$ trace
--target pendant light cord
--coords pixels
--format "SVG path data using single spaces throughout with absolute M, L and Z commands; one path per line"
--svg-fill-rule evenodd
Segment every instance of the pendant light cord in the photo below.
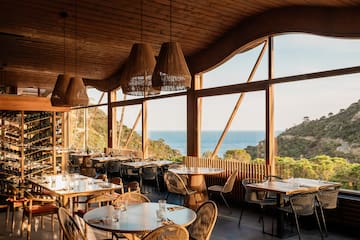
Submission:
M 63 72 L 65 76 L 66 70 L 66 17 L 67 15 L 65 11 L 62 16 L 63 16 L 64 20 L 63 31 L 63 38 L 64 40 L 63 45 L 64 43 L 63 55 L 64 67 Z
M 142 44 L 143 40 L 143 0 L 141 0 L 140 5 L 140 41 Z
M 75 34 L 74 38 L 75 44 L 74 42 L 75 48 L 75 77 L 79 76 L 78 75 L 78 57 L 77 40 L 77 13 L 78 7 L 77 0 L 75 0 L 74 3 L 75 6 L 74 19 L 75 24 L 74 29 L 75 31 L 74 36 Z
M 172 42 L 172 0 L 170 0 L 170 42 Z
M 60 16 L 63 20 L 63 59 L 64 57 L 63 61 L 64 65 L 63 68 L 63 72 L 65 75 L 66 71 L 66 18 L 68 17 L 68 13 L 66 11 L 62 11 L 61 13 L 60 11 Z

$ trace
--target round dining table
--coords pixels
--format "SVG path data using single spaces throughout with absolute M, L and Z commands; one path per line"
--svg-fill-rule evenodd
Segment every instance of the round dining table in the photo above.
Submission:
M 195 194 L 190 195 L 186 201 L 188 206 L 193 209 L 197 209 L 202 203 L 208 200 L 208 196 L 205 178 L 205 175 L 210 175 L 219 174 L 224 172 L 224 169 L 220 168 L 200 167 L 188 167 L 184 166 L 184 167 L 173 168 L 169 168 L 168 170 L 178 174 L 181 175 L 187 175 L 189 178 L 189 183 L 188 183 L 191 189 L 197 191 L 197 193 Z
M 148 202 L 146 203 L 129 204 L 126 210 L 124 211 L 117 209 L 110 205 L 94 209 L 87 212 L 83 217 L 85 222 L 92 227 L 102 230 L 117 233 L 123 233 L 126 237 L 136 239 L 136 234 L 144 234 L 164 225 L 174 223 L 185 227 L 191 224 L 196 218 L 196 213 L 191 209 L 183 206 L 171 204 L 166 204 L 166 216 L 163 220 L 158 219 L 156 212 L 159 208 L 159 204 L 156 202 Z

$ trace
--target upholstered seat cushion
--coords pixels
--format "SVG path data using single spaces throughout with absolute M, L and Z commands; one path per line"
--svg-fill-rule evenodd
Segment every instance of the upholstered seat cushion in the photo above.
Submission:
M 224 186 L 216 185 L 212 185 L 214 186 L 210 186 L 208 189 L 208 190 L 213 191 L 218 191 L 218 192 L 222 191 L 223 187 Z
M 32 214 L 35 215 L 48 214 L 52 212 L 57 214 L 58 208 L 56 205 L 57 204 L 45 204 L 43 205 L 33 205 L 31 209 Z M 30 211 L 29 207 L 27 207 L 26 210 L 28 212 Z

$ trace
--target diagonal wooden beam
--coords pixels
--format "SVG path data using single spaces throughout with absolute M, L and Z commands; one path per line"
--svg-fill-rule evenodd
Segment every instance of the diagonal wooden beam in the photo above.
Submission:
M 130 133 L 127 140 L 125 145 L 124 148 L 128 148 L 127 147 L 131 139 L 137 125 L 142 114 L 142 108 L 141 108 L 134 123 Z
M 211 158 L 213 158 L 217 156 L 218 152 L 223 141 L 227 133 L 230 128 L 233 121 L 237 113 L 240 106 L 245 95 L 245 93 L 241 93 L 230 116 L 222 133 L 212 154 Z M 262 59 L 266 49 L 268 45 L 268 41 L 265 41 L 261 51 L 248 78 L 247 83 L 251 82 L 256 71 Z

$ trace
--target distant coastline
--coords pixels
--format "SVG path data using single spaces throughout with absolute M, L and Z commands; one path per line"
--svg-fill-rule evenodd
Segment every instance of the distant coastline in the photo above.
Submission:
M 259 130 L 239 131 L 229 131 L 226 136 L 222 144 L 218 154 L 219 157 L 222 157 L 224 153 L 228 150 L 233 149 L 243 149 L 249 146 L 256 146 L 260 141 L 264 140 L 265 136 L 265 131 Z M 172 147 L 171 148 L 179 150 L 181 154 L 186 155 L 186 131 L 149 131 L 149 138 L 153 140 L 164 139 L 165 143 Z M 213 131 L 202 131 L 201 154 L 207 151 L 213 151 L 223 131 L 211 130 Z M 281 131 L 277 131 L 276 134 L 277 135 L 281 133 Z

